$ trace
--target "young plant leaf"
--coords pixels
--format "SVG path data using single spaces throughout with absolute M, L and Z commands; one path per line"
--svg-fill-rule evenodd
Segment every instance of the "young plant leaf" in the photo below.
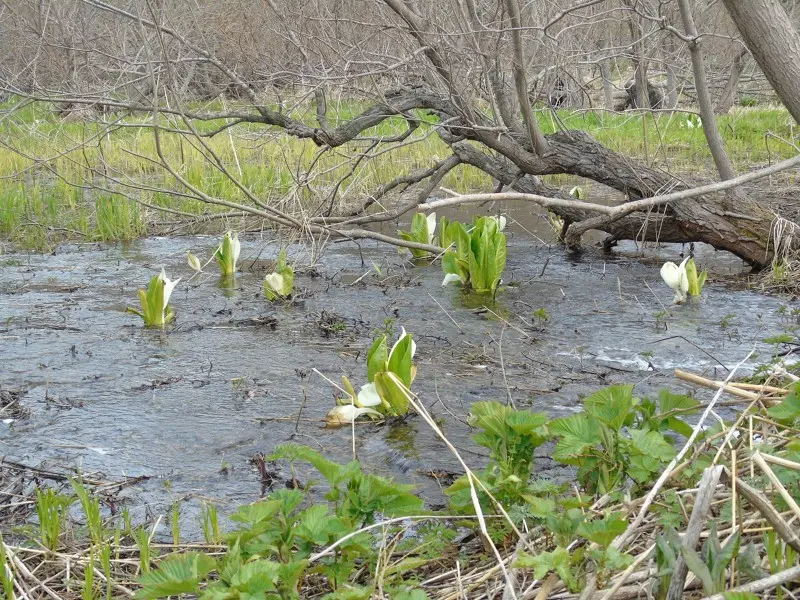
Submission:
M 194 552 L 190 552 L 160 561 L 158 568 L 143 575 L 140 579 L 142 589 L 137 592 L 136 597 L 145 600 L 150 600 L 187 593 L 196 593 L 200 583 L 216 566 L 215 560 L 206 554 Z

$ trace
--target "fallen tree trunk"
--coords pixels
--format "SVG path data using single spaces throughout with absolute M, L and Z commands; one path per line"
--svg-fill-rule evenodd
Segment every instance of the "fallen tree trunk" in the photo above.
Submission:
M 467 144 L 453 144 L 454 151 L 463 162 L 480 168 L 505 185 L 519 191 L 563 198 L 572 198 L 564 192 L 541 183 L 535 176 L 550 174 L 569 174 L 590 179 L 622 192 L 631 201 L 692 187 L 689 183 L 669 174 L 646 167 L 601 145 L 583 131 L 564 131 L 546 137 L 551 151 L 539 159 L 520 147 L 516 152 L 508 147 L 502 148 L 506 161 L 492 157 Z M 615 240 L 627 239 L 658 242 L 705 242 L 717 248 L 729 251 L 756 267 L 763 267 L 771 262 L 774 249 L 771 243 L 773 224 L 777 215 L 763 204 L 747 198 L 734 200 L 722 192 L 669 205 L 662 210 L 633 214 L 619 220 L 596 223 L 592 228 L 606 232 Z M 557 208 L 552 211 L 574 226 L 595 216 L 579 211 Z M 574 248 L 580 244 L 579 236 L 567 236 L 568 244 Z

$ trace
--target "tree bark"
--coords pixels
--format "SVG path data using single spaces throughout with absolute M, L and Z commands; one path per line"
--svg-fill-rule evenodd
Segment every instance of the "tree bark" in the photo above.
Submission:
M 800 36 L 779 0 L 722 0 L 725 6 L 740 32 L 750 52 L 796 122 L 800 123 L 800 53 Z
M 673 62 L 676 56 L 675 42 L 672 34 L 668 32 L 666 35 L 665 46 L 661 48 L 664 58 L 666 77 L 666 84 L 665 107 L 671 110 L 677 107 L 678 100 L 677 79 Z
M 742 48 L 735 56 L 730 65 L 728 77 L 723 91 L 718 99 L 714 109 L 715 114 L 727 114 L 735 103 L 738 88 L 738 84 L 748 52 L 746 48 Z
M 651 108 L 649 95 L 648 74 L 647 76 L 648 66 L 644 50 L 642 19 L 635 11 L 635 2 L 627 1 L 628 5 L 634 10 L 629 19 L 629 27 L 631 36 L 633 55 L 632 61 L 634 70 L 634 79 L 636 86 L 636 108 L 647 110 Z
M 605 55 L 608 44 L 606 40 L 601 40 L 599 43 L 601 54 L 597 62 L 599 67 L 602 82 L 604 97 L 604 105 L 607 110 L 614 110 L 614 104 L 615 104 L 613 92 L 612 75 L 610 65 L 610 58 Z
M 688 43 L 692 64 L 698 101 L 703 125 L 703 131 L 720 177 L 724 180 L 734 178 L 736 175 L 731 161 L 726 150 L 724 141 L 718 129 L 706 77 L 700 42 L 689 0 L 677 0 L 686 33 L 691 39 Z

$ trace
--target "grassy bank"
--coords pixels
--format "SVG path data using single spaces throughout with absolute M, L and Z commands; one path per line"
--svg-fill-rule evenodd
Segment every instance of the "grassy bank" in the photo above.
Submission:
M 190 196 L 161 166 L 151 130 L 135 126 L 149 118 L 105 114 L 106 123 L 66 122 L 48 105 L 28 105 L 5 114 L 1 125 L 4 141 L 0 151 L 0 237 L 26 247 L 42 250 L 61 240 L 126 240 L 156 232 L 166 232 L 189 217 L 206 216 L 208 220 L 195 228 L 217 231 L 233 226 L 229 219 L 219 218 L 227 209 L 210 206 Z M 299 140 L 262 126 L 241 125 L 207 139 L 209 149 L 178 133 L 163 132 L 163 153 L 172 167 L 192 185 L 208 195 L 236 202 L 247 202 L 245 194 L 209 158 L 212 154 L 260 200 L 297 212 L 315 211 L 336 190 L 335 206 L 357 206 L 382 184 L 447 156 L 447 149 L 431 129 L 432 116 L 418 115 L 425 122 L 410 138 L 402 142 L 371 148 L 370 142 L 358 142 L 323 154 L 310 140 Z M 710 158 L 701 129 L 688 127 L 685 113 L 645 116 L 596 112 L 542 111 L 538 116 L 544 132 L 554 131 L 560 126 L 585 130 L 612 148 L 655 165 L 690 174 L 710 167 Z M 788 113 L 780 107 L 740 108 L 720 118 L 720 127 L 739 171 L 792 155 L 794 150 L 774 136 L 791 139 L 794 133 Z M 473 167 L 459 166 L 445 178 L 441 185 L 461 192 L 491 189 L 492 181 Z M 406 130 L 402 119 L 389 119 L 365 136 L 394 136 Z M 362 108 L 351 102 L 333 107 L 332 125 L 348 119 Z M 225 123 L 220 121 L 203 123 L 200 131 L 210 131 Z M 293 115 L 312 124 L 313 109 Z M 15 105 L 9 100 L 1 108 L 7 112 Z M 197 109 L 220 109 L 219 105 L 207 105 Z M 162 123 L 182 129 L 181 122 Z M 352 162 L 360 159 L 359 168 L 351 170 Z
M 664 391 L 653 399 L 633 397 L 631 385 L 606 387 L 583 400 L 583 411 L 557 420 L 492 402 L 478 402 L 470 408 L 475 442 L 490 454 L 487 468 L 460 476 L 446 490 L 450 505 L 442 511 L 428 512 L 410 487 L 362 471 L 358 461 L 339 465 L 307 447 L 290 444 L 276 447 L 271 458 L 286 464 L 311 463 L 320 481 L 296 482 L 256 503 L 239 508 L 228 531 L 223 532 L 214 507 L 204 503 L 201 515 L 204 540 L 185 540 L 181 535 L 181 502 L 152 522 L 134 524 L 116 492 L 135 481 L 117 483 L 65 476 L 9 463 L 0 466 L 3 488 L 19 490 L 0 503 L 3 539 L 0 549 L 0 598 L 137 598 L 188 597 L 216 598 L 443 599 L 498 597 L 511 584 L 517 592 L 509 597 L 575 599 L 589 585 L 599 590 L 592 598 L 629 598 L 639 594 L 663 600 L 672 584 L 678 586 L 678 597 L 697 598 L 737 590 L 726 599 L 794 598 L 800 578 L 797 501 L 800 497 L 800 389 L 734 383 L 725 396 L 715 395 L 716 411 L 727 405 L 741 407 L 729 420 L 716 419 L 693 398 Z M 553 459 L 575 470 L 574 481 L 561 484 L 537 478 L 533 450 L 551 443 Z M 715 388 L 714 382 L 695 377 L 694 382 Z

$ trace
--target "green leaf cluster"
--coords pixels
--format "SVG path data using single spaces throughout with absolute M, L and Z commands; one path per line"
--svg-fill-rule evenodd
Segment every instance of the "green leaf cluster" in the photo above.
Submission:
M 268 274 L 265 278 L 263 286 L 265 297 L 271 302 L 279 298 L 286 298 L 292 295 L 294 283 L 294 272 L 292 267 L 287 264 L 285 249 L 280 251 L 275 269 L 272 273 Z
M 688 426 L 676 417 L 680 414 L 687 414 L 695 411 L 699 404 L 693 399 L 663 391 L 656 402 L 634 398 L 631 385 L 615 385 L 603 389 L 585 398 L 583 412 L 553 421 L 548 427 L 550 432 L 559 438 L 552 457 L 558 461 L 578 467 L 578 478 L 589 493 L 607 493 L 620 489 L 627 478 L 639 484 L 647 483 L 675 454 L 673 443 L 661 433 L 669 429 L 684 434 Z
M 440 228 L 440 244 L 447 249 L 442 259 L 442 267 L 448 282 L 448 277 L 458 278 L 462 285 L 468 285 L 477 293 L 495 293 L 505 268 L 507 257 L 507 244 L 506 235 L 502 232 L 499 217 L 484 216 L 474 220 L 472 228 L 468 231 L 461 222 L 448 222 L 443 218 Z
M 138 295 L 141 307 L 141 311 L 131 307 L 127 307 L 127 312 L 137 315 L 144 320 L 145 327 L 162 328 L 174 320 L 175 313 L 171 305 L 164 303 L 165 291 L 166 283 L 160 275 L 155 275 L 148 284 L 146 289 L 138 289 Z
M 142 588 L 136 597 L 147 600 L 180 594 L 198 594 L 202 600 L 253 599 L 299 599 L 304 578 L 311 575 L 324 576 L 333 591 L 329 598 L 368 598 L 370 589 L 348 586 L 348 580 L 361 564 L 372 565 L 379 549 L 372 535 L 366 532 L 356 533 L 364 526 L 374 522 L 379 514 L 388 517 L 417 514 L 422 510 L 422 500 L 412 493 L 413 486 L 397 484 L 380 477 L 363 473 L 357 460 L 342 466 L 307 447 L 293 444 L 278 446 L 270 459 L 308 462 L 321 474 L 328 484 L 327 503 L 314 502 L 309 489 L 279 490 L 260 502 L 240 507 L 230 518 L 238 527 L 225 536 L 228 551 L 218 560 L 204 554 L 188 553 L 160 562 L 158 568 L 141 577 Z M 330 555 L 310 563 L 309 556 L 349 535 Z M 387 585 L 393 585 L 403 574 L 401 569 L 391 573 L 383 572 Z M 416 568 L 422 564 L 406 562 L 405 568 Z
M 215 251 L 214 256 L 217 260 L 223 277 L 230 277 L 234 275 L 236 270 L 236 265 L 240 250 L 240 243 L 238 239 L 238 235 L 233 232 L 226 232 L 220 245 Z
M 702 293 L 702 289 L 707 278 L 707 271 L 704 270 L 698 274 L 697 268 L 693 258 L 689 258 L 685 265 L 685 270 L 688 283 L 688 296 L 700 297 Z
M 407 241 L 415 242 L 425 244 L 432 244 L 435 237 L 436 220 L 435 213 L 432 213 L 431 217 L 422 213 L 416 213 L 412 219 L 411 227 L 411 231 L 397 231 L 401 238 Z M 424 250 L 409 248 L 413 257 L 420 258 L 427 256 L 429 253 Z
M 535 449 L 547 440 L 546 424 L 548 420 L 547 415 L 515 409 L 493 401 L 473 403 L 470 412 L 469 424 L 481 430 L 472 438 L 479 444 L 490 450 L 490 464 L 478 475 L 494 497 L 504 506 L 509 507 L 530 502 L 533 492 L 530 486 L 530 481 Z M 466 476 L 460 478 L 445 491 L 451 496 L 451 505 L 465 512 L 472 512 L 472 504 L 469 482 Z M 479 496 L 488 510 L 491 506 L 485 492 L 479 491 Z
M 796 383 L 793 388 L 791 393 L 779 404 L 768 409 L 767 411 L 770 417 L 784 424 L 791 425 L 800 421 L 800 383 Z
M 731 561 L 738 555 L 740 543 L 740 532 L 735 533 L 724 545 L 720 545 L 715 524 L 712 520 L 709 536 L 703 546 L 700 554 L 681 544 L 680 553 L 690 571 L 695 574 L 702 583 L 705 594 L 708 596 L 726 591 L 726 570 Z

